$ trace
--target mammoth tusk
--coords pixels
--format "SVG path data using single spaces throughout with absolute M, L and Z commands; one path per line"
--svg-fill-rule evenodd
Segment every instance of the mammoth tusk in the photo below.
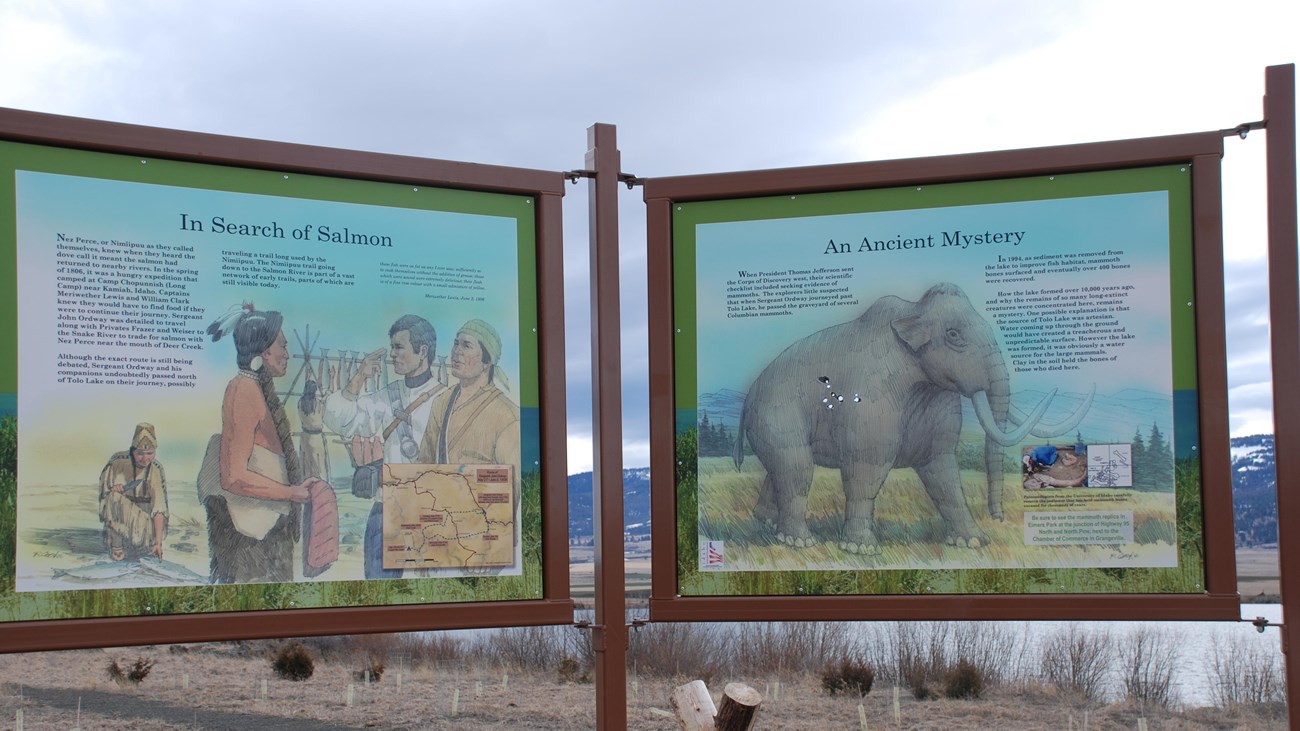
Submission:
M 1069 416 L 1059 422 L 1051 424 L 1038 423 L 1029 431 L 1030 435 L 1041 438 L 1049 438 L 1059 436 L 1076 428 L 1086 415 L 1094 399 L 1096 388 L 1094 383 L 1091 389 L 1080 406 Z M 1008 414 L 1009 422 L 1018 426 L 1028 418 L 1018 409 L 1012 405 Z
M 1012 446 L 1023 440 L 1046 411 L 1056 393 L 1055 389 L 1039 402 L 1026 420 L 1012 431 L 1004 431 L 999 427 L 993 414 L 986 392 L 981 390 L 974 393 L 971 398 L 977 418 L 988 436 L 994 441 L 1003 446 Z

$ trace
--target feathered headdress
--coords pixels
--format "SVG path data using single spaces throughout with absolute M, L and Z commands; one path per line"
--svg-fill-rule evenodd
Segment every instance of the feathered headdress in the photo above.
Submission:
M 243 316 L 255 310 L 252 302 L 246 301 L 239 305 L 234 305 L 209 325 L 207 331 L 213 342 L 231 334 Z

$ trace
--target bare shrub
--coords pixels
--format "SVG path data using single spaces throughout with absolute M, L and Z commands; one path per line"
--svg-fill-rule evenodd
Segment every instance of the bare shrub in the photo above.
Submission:
M 1026 661 L 1028 643 L 1022 641 L 1008 626 L 987 622 L 952 622 L 950 626 L 950 636 L 945 664 L 950 667 L 965 662 L 979 672 L 986 683 L 992 685 L 1015 682 L 1022 682 L 1027 678 Z
M 665 677 L 679 677 L 684 675 L 703 680 L 707 685 L 713 677 L 727 672 L 729 665 L 728 638 L 723 635 L 733 630 L 715 625 L 691 623 L 664 623 L 648 625 L 633 635 L 628 654 L 629 661 L 634 663 L 640 673 Z
M 1180 653 L 1177 638 L 1167 630 L 1143 624 L 1128 635 L 1126 643 L 1121 643 L 1118 661 L 1121 667 L 1125 692 L 1128 699 L 1145 705 L 1152 704 L 1167 708 L 1176 700 L 1173 679 Z
M 418 643 L 417 635 L 386 634 L 346 635 L 333 660 L 337 662 L 349 664 L 360 663 L 360 667 L 352 672 L 354 679 L 363 682 L 378 682 L 391 660 L 397 660 L 399 667 L 403 666 L 409 657 L 413 649 L 410 645 Z
M 581 667 L 593 671 L 596 663 L 596 654 L 590 631 L 569 627 L 566 636 L 566 652 L 574 656 L 579 662 Z
M 125 667 L 119 665 L 116 659 L 111 660 L 106 670 L 108 677 L 119 685 L 138 685 L 148 676 L 154 666 L 154 661 L 148 658 L 140 657 L 133 663 Z
M 353 676 L 355 680 L 363 682 L 379 682 L 383 675 L 386 665 L 384 661 L 372 655 L 368 657 L 366 663 L 361 669 L 353 671 Z
M 500 666 L 526 670 L 539 670 L 548 672 L 554 668 L 559 659 L 571 654 L 569 645 L 575 639 L 568 636 L 579 632 L 570 627 L 546 626 L 528 626 L 501 629 L 485 637 L 478 649 L 486 659 Z
M 823 669 L 821 676 L 821 684 L 830 696 L 835 696 L 841 693 L 861 697 L 870 692 L 874 681 L 874 670 L 868 665 L 858 660 L 846 657 L 837 664 L 829 665 Z
M 893 622 L 870 625 L 863 652 L 882 675 L 897 684 L 915 688 L 942 680 L 948 670 L 963 660 L 978 668 L 987 684 L 1023 682 L 1029 674 L 1027 670 L 1028 643 L 1005 626 L 986 622 Z
M 1089 701 L 1099 701 L 1103 699 L 1106 681 L 1113 659 L 1110 633 L 1103 631 L 1096 632 L 1085 630 L 1075 623 L 1071 623 L 1066 627 L 1059 629 L 1045 638 L 1042 644 L 1041 672 L 1047 682 L 1067 692 L 1076 694 Z
M 977 665 L 962 657 L 954 666 L 948 669 L 944 676 L 944 696 L 950 699 L 977 699 L 981 697 L 985 688 L 986 680 L 984 671 Z
M 900 622 L 873 624 L 872 635 L 867 644 L 869 651 L 869 661 L 887 678 L 896 684 L 914 688 L 914 684 L 936 676 L 946 665 L 949 624 L 938 622 Z
M 469 643 L 460 638 L 447 633 L 438 632 L 403 636 L 408 638 L 404 646 L 412 659 L 412 664 L 433 667 L 452 667 L 463 663 L 465 658 L 472 650 Z
M 1208 673 L 1212 702 L 1221 708 L 1232 709 L 1241 706 L 1261 706 L 1285 701 L 1285 685 L 1276 653 L 1249 638 L 1238 635 L 1227 637 L 1217 633 L 1211 637 L 1211 662 Z
M 592 681 L 591 666 L 586 666 L 578 659 L 572 656 L 567 656 L 561 659 L 556 669 L 562 682 L 573 683 L 588 683 Z
M 918 663 L 906 671 L 904 682 L 912 696 L 917 700 L 926 700 L 936 698 L 937 694 L 930 688 L 931 670 L 922 664 Z
M 387 633 L 314 637 L 298 639 L 318 661 L 343 665 L 362 664 L 364 670 L 371 666 L 380 665 L 401 671 L 412 666 L 450 664 L 460 660 L 464 654 L 463 641 L 446 633 L 436 632 L 417 632 L 413 633 Z M 270 652 L 274 653 L 276 648 L 272 647 Z
M 788 673 L 816 672 L 821 670 L 827 658 L 858 656 L 850 624 L 835 622 L 772 622 L 736 626 L 731 629 L 729 647 L 720 646 L 714 651 L 723 654 L 730 654 L 733 670 L 738 668 L 749 673 L 774 673 L 781 675 Z
M 274 654 L 271 665 L 273 670 L 279 678 L 294 681 L 303 681 L 313 677 L 315 666 L 315 662 L 310 652 L 302 642 L 296 641 L 290 641 L 281 645 Z
M 348 648 L 353 656 L 362 660 L 369 665 L 376 665 L 383 666 L 391 659 L 408 653 L 408 635 L 390 634 L 366 634 L 349 636 Z

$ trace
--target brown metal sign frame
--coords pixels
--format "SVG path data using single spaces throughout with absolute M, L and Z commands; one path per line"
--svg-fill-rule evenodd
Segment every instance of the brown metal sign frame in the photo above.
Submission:
M 1300 550 L 1290 527 L 1300 524 L 1300 503 L 1294 490 L 1300 476 L 1295 450 L 1300 446 L 1300 380 L 1295 376 L 1300 367 L 1300 254 L 1297 250 L 1297 218 L 1295 64 L 1267 67 L 1265 76 L 1264 125 L 1267 131 L 1267 200 L 1271 354 L 1275 445 L 1280 586 L 1282 597 L 1282 648 L 1289 705 L 1289 729 L 1300 729 L 1300 714 L 1296 711 L 1300 690 L 1300 664 L 1291 652 L 1294 636 L 1294 608 L 1300 588 Z
M 161 129 L 13 110 L 0 110 L 0 140 L 95 152 L 337 178 L 530 196 L 535 203 L 538 340 L 538 380 L 541 448 L 542 599 L 481 602 L 302 609 L 9 622 L 0 624 L 0 653 L 177 642 L 573 623 L 567 554 L 567 471 L 562 233 L 561 202 L 565 187 L 564 173 L 392 155 Z
M 1011 151 L 812 167 L 648 179 L 644 185 L 648 232 L 652 534 L 653 565 L 650 616 L 652 621 L 898 620 L 991 620 L 1104 619 L 1238 620 L 1240 599 L 1236 593 L 1225 357 L 1220 162 L 1223 152 L 1222 133 L 1217 132 Z M 678 564 L 674 393 L 673 206 L 678 203 L 898 187 L 1124 169 L 1171 164 L 1192 164 L 1192 241 L 1194 264 L 1196 362 L 1198 383 L 1205 587 L 1201 594 L 969 594 L 790 596 L 682 596 L 678 590 Z

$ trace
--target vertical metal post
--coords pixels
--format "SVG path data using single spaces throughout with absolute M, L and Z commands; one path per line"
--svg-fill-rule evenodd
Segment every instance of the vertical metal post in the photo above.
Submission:
M 1300 524 L 1300 428 L 1300 328 L 1300 262 L 1297 258 L 1297 223 L 1295 69 L 1293 64 L 1266 68 L 1264 114 L 1267 133 L 1268 233 L 1271 345 L 1280 575 L 1283 617 L 1282 638 L 1288 696 L 1289 728 L 1300 731 L 1300 662 L 1289 654 L 1291 629 L 1300 617 L 1293 618 L 1290 609 L 1300 604 L 1300 537 L 1289 532 Z
M 617 190 L 620 162 L 614 125 L 596 124 L 588 129 L 588 148 L 585 168 L 593 173 L 589 181 L 589 234 L 590 238 L 593 429 L 594 442 L 593 493 L 595 532 L 595 621 L 592 638 L 596 659 L 596 710 L 598 731 L 627 731 L 626 657 L 628 646 L 625 591 L 623 469 L 622 446 L 620 298 Z

